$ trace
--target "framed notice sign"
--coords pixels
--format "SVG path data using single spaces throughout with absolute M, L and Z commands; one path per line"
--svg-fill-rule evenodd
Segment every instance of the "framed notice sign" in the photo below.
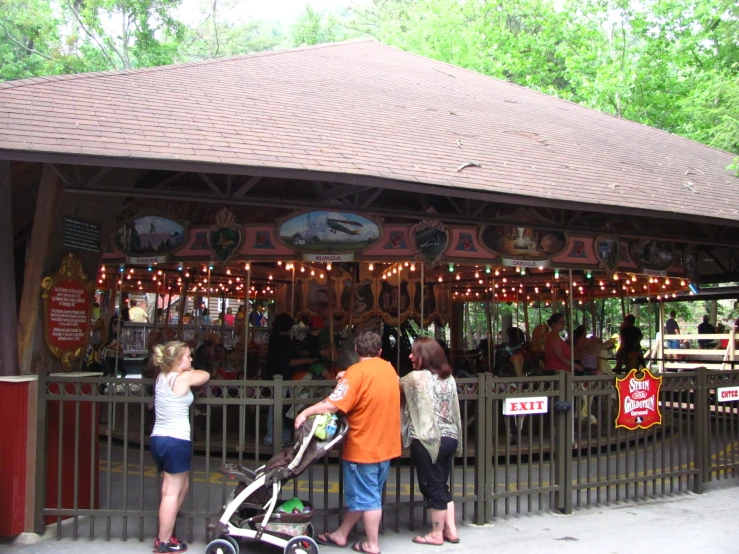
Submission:
M 46 276 L 41 283 L 44 312 L 45 333 L 47 345 L 54 356 L 61 360 L 63 370 L 68 373 L 74 369 L 73 362 L 81 356 L 86 349 L 90 328 L 93 286 L 82 269 L 80 261 L 72 251 L 63 258 L 60 268 L 56 273 Z

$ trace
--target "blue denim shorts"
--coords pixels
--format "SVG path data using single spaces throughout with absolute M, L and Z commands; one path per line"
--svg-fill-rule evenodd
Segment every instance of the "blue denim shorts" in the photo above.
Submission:
M 382 491 L 389 471 L 390 461 L 366 464 L 343 461 L 344 490 L 345 504 L 350 512 L 378 510 L 382 508 Z
M 192 459 L 192 449 L 190 441 L 164 436 L 152 436 L 150 442 L 150 449 L 159 473 L 163 471 L 170 474 L 175 474 L 190 471 Z

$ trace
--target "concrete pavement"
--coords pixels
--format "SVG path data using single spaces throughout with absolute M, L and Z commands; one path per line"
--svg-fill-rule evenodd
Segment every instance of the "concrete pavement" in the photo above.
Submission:
M 477 552 L 543 554 L 632 554 L 636 552 L 668 552 L 672 554 L 702 552 L 739 553 L 739 527 L 736 522 L 739 511 L 739 478 L 722 483 L 712 484 L 704 495 L 684 494 L 634 502 L 623 502 L 601 507 L 578 509 L 570 516 L 548 513 L 503 518 L 484 526 L 465 524 L 459 528 L 461 543 L 457 545 L 427 546 L 414 544 L 411 539 L 416 533 L 406 530 L 400 532 L 386 531 L 381 537 L 382 552 L 389 553 L 418 554 Z M 25 545 L 0 543 L 0 552 L 16 554 L 45 553 L 63 554 L 104 552 L 108 554 L 144 554 L 152 551 L 152 540 L 142 543 L 137 540 L 121 541 L 55 540 L 52 531 L 37 544 Z M 260 554 L 279 554 L 279 549 L 265 545 L 251 545 L 244 543 L 240 552 Z M 205 543 L 191 544 L 190 553 L 204 552 Z M 339 554 L 342 550 L 322 546 L 322 554 Z

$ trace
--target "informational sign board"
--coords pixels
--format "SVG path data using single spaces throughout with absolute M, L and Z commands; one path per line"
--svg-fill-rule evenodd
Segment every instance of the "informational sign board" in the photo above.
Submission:
M 662 416 L 659 404 L 659 392 L 662 382 L 662 377 L 656 377 L 644 368 L 642 378 L 637 378 L 637 369 L 632 369 L 625 377 L 616 379 L 616 387 L 618 392 L 619 406 L 619 412 L 615 423 L 617 428 L 622 427 L 630 430 L 641 429 L 648 429 L 654 425 L 662 423 Z
M 86 222 L 65 218 L 64 222 L 63 241 L 64 247 L 93 252 L 100 252 L 101 234 L 99 226 Z
M 726 387 L 717 389 L 718 401 L 720 402 L 739 401 L 739 386 L 735 386 L 733 387 Z
M 56 282 L 48 291 L 48 309 L 46 313 L 50 345 L 66 350 L 74 350 L 86 346 L 87 334 L 89 323 L 89 309 L 91 302 L 90 294 L 86 287 L 78 281 L 68 279 Z
M 503 411 L 503 415 L 526 415 L 543 413 L 547 413 L 548 409 L 548 397 L 544 396 L 540 397 L 506 398 L 504 402 Z
M 64 371 L 68 372 L 74 369 L 74 361 L 82 355 L 86 349 L 90 328 L 93 286 L 82 269 L 80 261 L 72 251 L 63 258 L 60 268 L 56 273 L 46 276 L 41 283 L 42 295 L 44 302 L 44 318 L 47 346 L 54 355 L 61 360 Z

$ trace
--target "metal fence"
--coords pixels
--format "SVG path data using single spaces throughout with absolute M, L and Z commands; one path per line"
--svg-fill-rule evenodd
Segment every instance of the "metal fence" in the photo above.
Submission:
M 734 477 L 739 466 L 739 413 L 736 402 L 719 402 L 716 389 L 739 385 L 739 371 L 697 371 L 664 375 L 660 399 L 664 423 L 641 432 L 614 428 L 617 406 L 613 376 L 574 377 L 564 373 L 549 377 L 496 378 L 488 373 L 457 381 L 463 424 L 463 455 L 457 458 L 452 477 L 452 488 L 461 518 L 478 523 L 513 514 L 558 510 L 569 514 L 574 508 L 689 491 L 702 492 L 707 481 Z M 113 379 L 80 374 L 40 376 L 36 485 L 36 530 L 53 523 L 58 537 L 144 539 L 155 536 L 160 484 L 148 447 L 152 421 L 153 381 L 146 379 Z M 291 425 L 296 411 L 327 396 L 335 383 L 327 381 L 276 381 L 212 381 L 197 390 L 191 414 L 194 454 L 189 493 L 178 523 L 178 533 L 187 538 L 205 538 L 206 520 L 220 509 L 234 486 L 217 472 L 224 462 L 238 462 L 255 468 L 280 451 L 284 422 Z M 314 508 L 314 525 L 320 529 L 336 526 L 343 506 L 343 479 L 338 451 L 334 450 L 285 487 L 283 494 L 307 500 Z M 406 453 L 393 463 L 384 496 L 384 527 L 397 530 L 425 523 L 427 515 Z M 536 415 L 504 416 L 501 408 L 507 398 L 547 397 L 549 411 Z M 270 423 L 274 443 L 264 445 Z

